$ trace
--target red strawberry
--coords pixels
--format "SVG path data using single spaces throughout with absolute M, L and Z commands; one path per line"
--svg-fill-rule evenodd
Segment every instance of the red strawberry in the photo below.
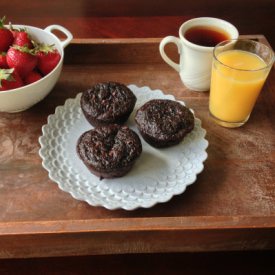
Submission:
M 2 52 L 1 54 L 0 52 L 0 69 L 8 69 L 9 67 L 6 60 L 6 53 Z
M 18 88 L 24 85 L 22 80 L 16 71 L 12 68 L 13 69 L 0 69 L 0 91 L 3 91 Z
M 26 47 L 22 47 L 18 46 L 15 45 L 8 50 L 7 55 L 7 63 L 10 68 L 14 68 L 22 78 L 26 77 L 35 67 L 37 63 L 37 57 L 33 54 L 31 50 Z
M 13 45 L 17 45 L 22 47 L 24 46 L 32 50 L 33 46 L 31 39 L 29 35 L 25 29 L 21 29 L 23 30 L 15 31 L 14 32 L 14 38 Z
M 1 20 L 0 18 L 0 52 L 6 52 L 8 49 L 12 44 L 14 39 L 13 36 L 12 32 L 4 26 L 4 22 L 5 18 L 4 16 Z
M 33 71 L 29 73 L 24 80 L 24 82 L 26 85 L 29 84 L 33 83 L 41 79 L 42 77 L 38 72 L 34 71 Z
M 61 58 L 61 56 L 60 54 L 54 46 L 55 45 L 49 45 L 39 44 L 36 51 L 37 52 L 36 54 L 38 58 L 38 62 L 37 66 L 40 71 L 41 71 L 43 75 L 47 75 L 49 73 L 56 67 L 59 62 Z

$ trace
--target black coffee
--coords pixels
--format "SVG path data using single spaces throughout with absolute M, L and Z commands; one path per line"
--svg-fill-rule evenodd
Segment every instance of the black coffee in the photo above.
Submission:
M 207 26 L 197 26 L 191 28 L 185 32 L 184 36 L 186 39 L 194 44 L 207 47 L 213 47 L 215 46 L 222 41 L 230 39 L 230 37 L 228 33 L 221 29 L 215 27 Z

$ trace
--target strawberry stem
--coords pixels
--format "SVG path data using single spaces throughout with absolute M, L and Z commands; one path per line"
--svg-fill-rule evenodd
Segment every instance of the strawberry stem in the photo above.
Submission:
M 16 81 L 15 80 L 12 75 L 13 71 L 14 73 L 14 68 L 9 68 L 11 69 L 0 69 L 0 87 L 2 87 L 2 80 L 12 81 Z
M 1 20 L 0 18 L 0 28 L 5 28 L 4 23 L 4 22 L 6 18 L 6 16 L 3 16 Z
M 50 52 L 54 52 L 55 48 L 55 45 L 53 44 L 49 45 L 42 43 L 36 43 L 35 46 L 35 50 L 36 54 L 38 52 L 42 52 L 46 54 Z
M 35 51 L 34 49 L 30 49 L 26 46 L 22 46 L 14 45 L 11 47 L 21 52 L 26 53 L 33 55 L 35 55 Z
M 17 32 L 20 30 L 15 28 L 14 28 L 11 22 L 9 22 L 9 28 L 11 31 L 15 31 Z

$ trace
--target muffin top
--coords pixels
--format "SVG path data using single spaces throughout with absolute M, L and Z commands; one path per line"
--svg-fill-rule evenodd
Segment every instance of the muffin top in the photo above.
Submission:
M 115 82 L 108 82 L 104 83 L 98 83 L 86 91 L 82 93 L 81 100 L 81 107 L 83 111 L 89 116 L 105 122 L 112 121 L 116 118 L 133 109 L 136 102 L 136 97 L 133 93 L 128 87 L 123 84 Z
M 141 132 L 143 132 L 151 136 L 156 137 L 161 140 L 169 139 L 174 136 L 183 131 L 186 133 L 190 132 L 194 126 L 194 117 L 191 111 L 187 108 L 181 104 L 179 102 L 165 99 L 155 99 L 149 101 L 142 106 L 137 112 L 135 118 L 137 124 Z
M 110 124 L 110 125 L 98 127 L 86 132 L 80 136 L 77 146 L 77 151 L 80 157 L 86 164 L 94 167 L 98 170 L 111 171 L 120 167 L 122 168 L 126 166 L 135 160 L 140 155 L 142 151 L 142 147 L 141 142 L 137 134 L 128 127 L 115 124 Z

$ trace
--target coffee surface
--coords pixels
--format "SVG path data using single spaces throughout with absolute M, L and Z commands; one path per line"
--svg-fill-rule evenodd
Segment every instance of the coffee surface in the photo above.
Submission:
M 230 38 L 229 34 L 223 30 L 219 28 L 206 26 L 197 26 L 191 28 L 185 32 L 184 37 L 189 41 L 194 44 L 207 47 L 214 47 L 219 43 Z

